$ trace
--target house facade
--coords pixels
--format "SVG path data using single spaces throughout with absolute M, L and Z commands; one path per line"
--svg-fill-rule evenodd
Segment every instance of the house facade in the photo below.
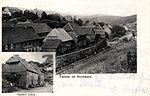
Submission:
M 73 38 L 62 28 L 56 28 L 58 29 L 53 29 L 47 36 L 43 41 L 45 44 L 48 42 L 50 43 L 50 41 L 53 45 L 54 43 L 52 43 L 52 41 L 55 42 L 55 46 L 54 45 L 50 46 L 58 49 L 53 50 L 55 49 L 52 50 L 57 51 L 57 53 L 65 53 L 69 51 L 71 51 L 73 44 Z
M 32 27 L 28 26 L 7 26 L 9 27 L 4 26 L 3 28 L 2 26 L 2 51 L 5 52 L 9 52 L 13 51 L 14 53 L 14 51 L 23 52 L 36 52 L 40 51 L 40 48 L 42 44 L 41 38 L 36 33 Z
M 14 86 L 22 88 L 27 88 L 33 85 L 37 85 L 38 83 L 38 72 L 25 60 L 19 57 L 18 55 L 15 55 L 13 56 L 9 59 L 8 59 L 2 69 L 2 78 L 5 79 L 13 84 Z
M 68 22 L 63 28 L 65 30 L 66 30 L 67 33 L 72 37 L 75 42 L 75 44 L 77 47 L 78 48 L 86 47 L 88 45 L 87 41 L 88 43 L 86 36 L 86 34 L 85 33 L 79 25 L 73 21 Z

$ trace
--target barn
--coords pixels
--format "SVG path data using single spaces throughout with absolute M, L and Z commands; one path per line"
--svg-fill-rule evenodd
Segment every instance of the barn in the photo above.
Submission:
M 36 62 L 30 61 L 29 63 L 32 67 L 33 65 L 33 67 L 38 73 L 38 85 L 41 86 L 45 85 L 45 81 L 44 80 L 45 78 L 44 73 L 42 73 L 40 69 L 35 63 Z
M 44 41 L 42 47 L 41 46 L 42 50 L 40 51 L 45 52 L 56 52 L 61 54 L 62 50 L 61 51 L 62 45 L 61 44 L 61 40 L 57 39 L 48 39 Z
M 80 26 L 76 23 L 74 21 L 70 21 L 63 27 L 64 31 L 65 29 L 67 33 L 72 37 L 75 42 L 75 44 L 76 44 L 78 48 L 85 47 L 87 46 L 87 41 L 86 34 L 84 34 L 84 32 Z
M 29 64 L 26 60 L 21 58 L 21 57 L 18 56 L 20 55 L 15 55 L 13 56 L 9 59 L 8 59 L 2 69 L 2 78 L 5 79 L 10 82 L 15 86 L 21 88 L 27 88 L 33 85 L 37 85 L 38 83 L 38 73 L 31 64 Z
M 94 42 L 95 34 L 94 30 L 92 26 L 81 26 L 82 29 L 84 33 L 85 34 L 88 41 L 88 45 L 95 43 Z
M 56 28 L 58 29 L 53 29 L 47 36 L 43 41 L 44 43 L 48 41 L 51 42 L 55 40 L 60 46 L 59 49 L 61 46 L 61 49 L 60 49 L 62 53 L 64 53 L 70 51 L 71 51 L 73 45 L 73 41 L 74 42 L 72 37 L 62 28 Z M 60 39 L 60 43 L 58 43 L 59 41 Z M 54 44 L 53 42 L 52 44 Z

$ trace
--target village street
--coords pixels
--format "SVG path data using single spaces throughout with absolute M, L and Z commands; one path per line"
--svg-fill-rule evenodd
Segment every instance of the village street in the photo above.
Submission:
M 31 88 L 27 90 L 28 89 L 20 89 L 22 90 L 11 92 L 14 93 L 52 93 L 53 91 L 53 85 L 47 85 L 43 87 L 41 87 Z

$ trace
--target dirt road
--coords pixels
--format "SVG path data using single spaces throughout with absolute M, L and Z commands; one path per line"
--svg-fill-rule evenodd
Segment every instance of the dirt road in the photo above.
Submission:
M 22 89 L 18 91 L 12 92 L 15 93 L 52 93 L 53 91 L 53 85 L 46 85 L 48 86 L 41 87 L 31 88 L 27 90 L 23 89 Z

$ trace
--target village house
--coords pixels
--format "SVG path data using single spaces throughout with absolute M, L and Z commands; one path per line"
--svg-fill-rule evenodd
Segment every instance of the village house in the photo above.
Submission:
M 111 32 L 112 26 L 108 24 L 104 24 L 103 28 L 104 32 L 106 32 L 108 36 L 108 38 L 111 38 L 112 30 Z
M 18 56 L 20 55 L 15 55 L 13 56 L 9 59 L 8 59 L 2 69 L 2 78 L 5 79 L 13 84 L 14 86 L 22 88 L 28 88 L 33 85 L 37 85 L 38 83 L 38 73 L 31 64 L 29 64 L 26 60 L 21 58 L 21 57 Z
M 56 52 L 57 54 L 61 54 L 62 53 L 62 49 L 61 40 L 57 39 L 47 39 L 47 40 L 43 42 L 43 44 L 41 48 L 42 48 L 41 51 L 44 52 Z
M 45 23 L 25 23 L 23 24 L 18 24 L 15 26 L 27 26 L 32 27 L 37 34 L 38 34 L 41 39 L 44 39 L 52 29 L 53 28 L 51 28 Z
M 84 33 L 82 34 L 85 34 L 88 41 L 88 45 L 95 43 L 94 42 L 95 37 L 95 33 L 93 27 L 91 26 L 81 26 L 82 29 Z
M 47 36 L 43 41 L 44 44 L 46 42 L 47 43 L 47 40 L 49 40 L 49 42 L 51 42 L 50 40 L 52 40 L 56 42 L 58 41 L 59 43 L 58 43 L 57 47 L 60 46 L 59 48 L 62 48 L 60 49 L 62 53 L 68 52 L 68 51 L 71 51 L 73 44 L 74 41 L 73 41 L 73 38 L 63 28 L 57 28 L 57 29 L 54 29 Z M 62 42 L 59 42 L 59 40 Z M 60 45 L 59 43 L 61 43 Z M 57 50 L 59 50 L 58 48 Z M 50 46 L 49 46 L 50 47 Z M 54 46 L 53 46 L 54 47 Z
M 106 35 L 104 30 L 100 24 L 96 23 L 93 27 L 93 29 L 95 33 L 95 41 L 94 39 L 95 43 L 96 43 L 102 40 L 103 39 L 105 39 Z
M 33 66 L 33 68 L 37 71 L 38 75 L 38 85 L 41 86 L 45 85 L 45 81 L 44 80 L 45 78 L 44 73 L 42 73 L 39 67 L 32 61 L 29 61 L 31 62 L 27 62 L 32 66 Z
M 29 23 L 25 24 L 18 24 L 14 25 L 4 24 L 2 28 L 2 35 L 3 47 L 3 51 L 18 51 L 23 52 L 21 51 L 32 52 L 37 52 L 41 51 L 41 47 L 43 43 L 43 40 L 52 29 L 46 24 L 44 23 Z
M 3 6 L 2 11 L 3 16 L 6 15 L 12 16 L 16 14 L 14 13 L 22 13 L 22 12 L 19 8 L 13 7 L 4 7 Z
M 15 51 L 22 52 L 26 51 L 27 52 L 35 52 L 40 51 L 41 42 L 40 37 L 36 33 L 32 27 L 28 26 L 3 26 L 2 29 L 2 51 L 7 52 Z
M 88 45 L 87 41 L 88 43 L 86 36 L 86 35 L 82 29 L 78 24 L 73 21 L 69 21 L 63 28 L 65 31 L 66 29 L 66 31 L 73 39 L 74 40 L 77 47 L 77 48 L 86 47 Z

